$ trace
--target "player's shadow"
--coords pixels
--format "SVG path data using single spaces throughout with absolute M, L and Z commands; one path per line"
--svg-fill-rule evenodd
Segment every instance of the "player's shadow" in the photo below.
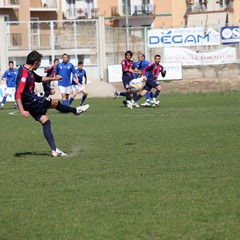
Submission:
M 46 153 L 42 152 L 18 152 L 13 156 L 17 157 L 32 156 L 50 156 L 49 153 L 45 152 Z

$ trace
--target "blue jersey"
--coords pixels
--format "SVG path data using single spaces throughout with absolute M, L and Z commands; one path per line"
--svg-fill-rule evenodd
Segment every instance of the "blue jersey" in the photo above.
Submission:
M 134 61 L 133 69 L 136 69 L 137 67 L 138 70 L 143 71 L 144 68 L 149 65 L 149 62 L 147 60 L 143 60 L 140 62 L 136 61 L 135 63 Z M 134 76 L 134 78 L 138 78 L 138 74 L 133 74 Z
M 16 82 L 17 70 L 18 72 L 17 68 L 12 68 L 14 69 L 10 69 L 6 70 L 2 77 L 2 78 L 6 78 L 7 79 L 6 82 L 7 87 L 14 87 L 16 86 Z
M 59 86 L 67 87 L 71 85 L 71 74 L 75 74 L 76 72 L 74 65 L 72 63 L 68 62 L 66 63 L 62 62 L 58 64 L 55 70 L 56 75 L 58 75 L 62 76 L 62 80 L 59 80 L 58 83 Z
M 78 76 L 78 83 L 83 84 L 83 78 L 84 76 L 86 80 L 86 71 L 83 69 L 80 70 L 78 69 L 77 68 L 77 72 L 76 72 Z M 71 82 L 73 83 L 71 84 L 76 85 L 76 82 L 74 81 Z

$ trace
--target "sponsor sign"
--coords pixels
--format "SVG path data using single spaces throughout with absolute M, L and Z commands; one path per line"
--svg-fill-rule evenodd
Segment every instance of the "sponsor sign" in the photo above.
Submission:
M 238 26 L 231 26 L 227 27 L 222 27 L 221 30 L 221 35 L 222 43 L 225 44 L 239 44 L 240 42 L 240 27 Z
M 235 63 L 236 61 L 236 52 L 235 48 L 227 47 L 222 49 L 210 52 L 205 52 L 203 53 L 198 51 L 194 51 L 189 49 L 183 48 L 164 48 L 164 61 L 167 62 L 175 62 L 177 61 L 182 63 L 182 65 L 201 65 L 218 64 L 222 64 Z
M 161 63 L 161 64 L 164 68 L 166 71 L 167 72 L 165 77 L 163 78 L 160 73 L 158 79 L 159 80 L 181 80 L 182 78 L 182 64 L 179 62 L 170 62 L 172 63 L 168 62 L 169 63 L 164 62 L 166 63 Z
M 6 87 L 7 89 L 6 85 L 0 85 L 0 100 L 1 102 L 4 95 Z M 11 94 L 9 94 L 7 98 L 7 102 L 14 101 L 15 101 L 15 93 Z
M 150 48 L 161 47 L 179 46 L 177 47 L 184 46 L 201 46 L 216 45 L 220 45 L 220 36 L 219 32 L 211 28 L 208 28 L 206 32 L 204 32 L 204 28 L 197 27 L 195 28 L 189 28 L 167 29 L 158 29 L 148 30 L 148 47 Z
M 167 73 L 164 79 L 163 77 L 159 75 L 158 80 L 178 80 L 182 79 L 182 64 L 179 62 L 169 62 L 167 63 L 161 63 L 162 66 L 166 69 Z M 122 82 L 122 70 L 121 65 L 108 65 L 108 82 Z

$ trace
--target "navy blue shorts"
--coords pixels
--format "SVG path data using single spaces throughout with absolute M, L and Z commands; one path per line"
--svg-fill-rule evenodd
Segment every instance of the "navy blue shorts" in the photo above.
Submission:
M 42 116 L 46 114 L 48 109 L 51 105 L 52 101 L 52 99 L 44 97 L 40 97 L 36 96 L 34 100 L 35 101 L 29 102 L 23 102 L 23 104 L 24 110 L 29 111 L 29 112 L 33 118 L 37 121 L 39 121 Z
M 145 86 L 144 85 L 143 90 L 145 90 L 149 91 L 153 88 L 155 88 L 160 84 L 152 78 L 147 78 Z
M 133 76 L 130 76 L 129 74 L 125 74 L 122 76 L 122 80 L 124 88 L 127 89 L 130 87 L 128 86 L 131 81 L 132 79 L 133 81 Z

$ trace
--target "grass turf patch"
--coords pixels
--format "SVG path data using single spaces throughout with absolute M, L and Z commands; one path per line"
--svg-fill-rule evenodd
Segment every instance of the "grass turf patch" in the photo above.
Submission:
M 49 148 L 43 136 L 41 126 L 31 118 L 25 119 L 12 109 L 12 104 L 7 104 L 5 110 L 1 111 L 1 134 L 0 147 L 1 151 L 0 170 L 0 239 L 148 239 L 238 239 L 240 235 L 239 224 L 240 219 L 239 210 L 240 199 L 239 190 L 239 139 L 240 96 L 238 92 L 215 94 L 191 94 L 187 95 L 171 94 L 160 97 L 162 106 L 154 108 L 129 109 L 122 107 L 120 99 L 89 99 L 90 109 L 86 114 L 78 116 L 70 114 L 62 114 L 50 109 L 48 115 L 52 122 L 52 128 L 58 147 L 70 155 L 66 158 L 51 158 Z

